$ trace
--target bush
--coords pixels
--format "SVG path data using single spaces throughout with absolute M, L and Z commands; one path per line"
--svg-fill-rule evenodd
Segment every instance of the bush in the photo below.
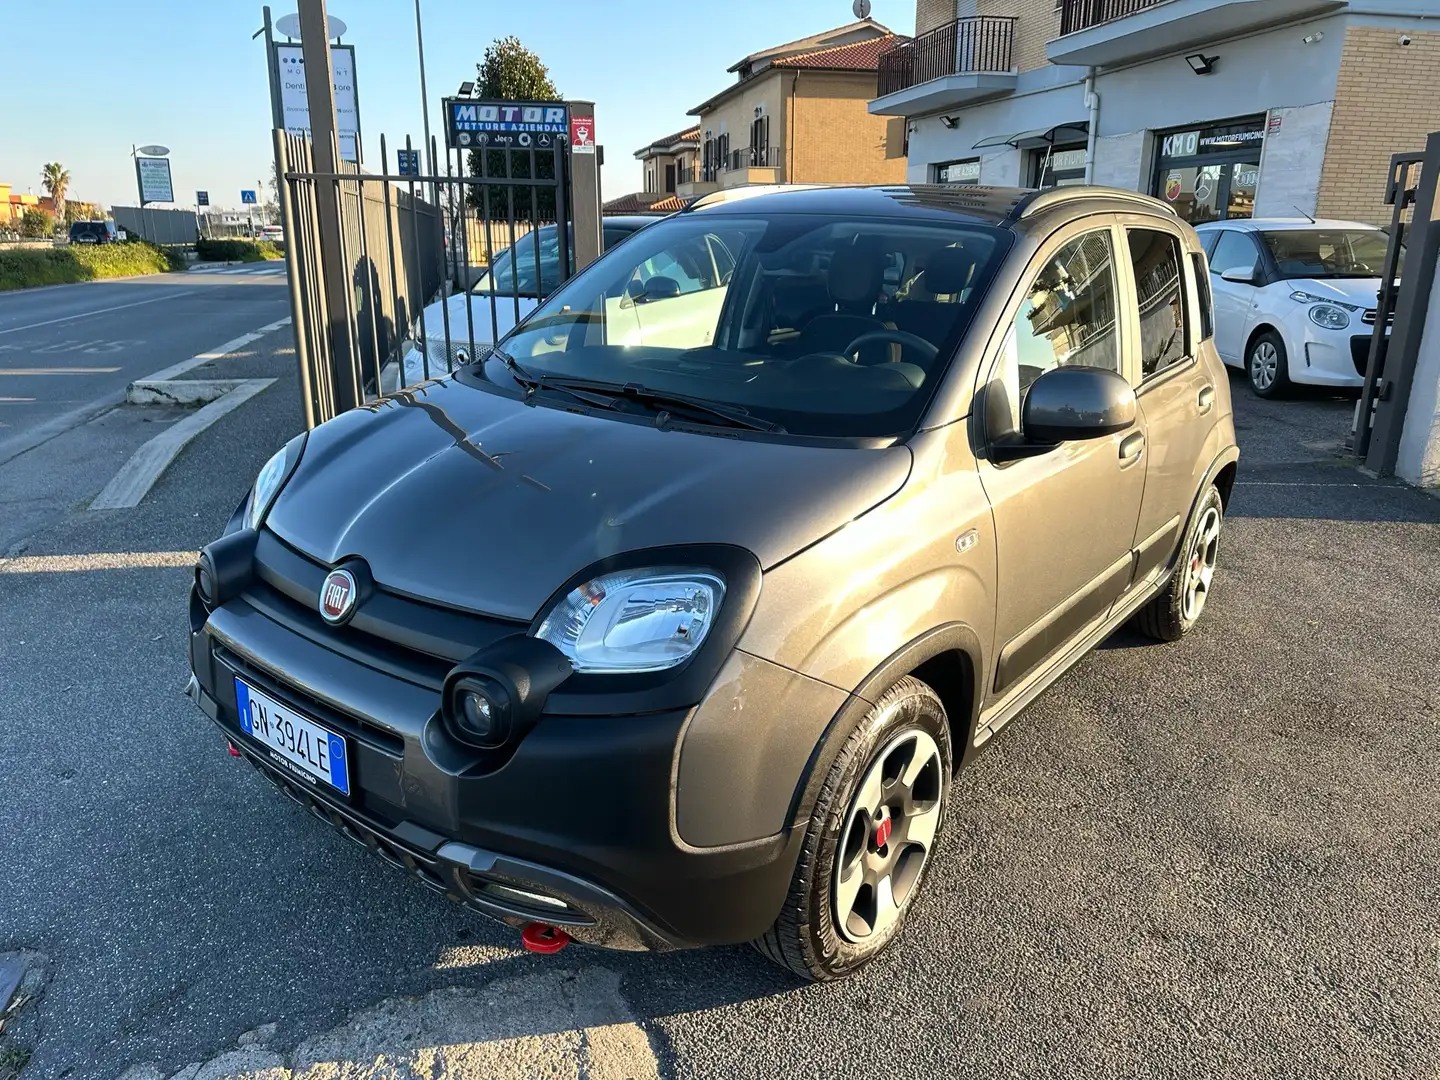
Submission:
M 283 253 L 279 246 L 269 241 L 254 241 L 243 239 L 202 239 L 197 240 L 196 247 L 198 258 L 203 261 L 230 261 L 253 262 L 283 259 Z
M 181 268 L 185 264 L 178 253 L 163 250 L 147 243 L 139 242 L 122 244 L 57 246 L 53 248 L 24 248 L 12 251 L 0 251 L 0 291 L 39 286 L 160 273 Z
M 21 222 L 21 235 L 28 238 L 44 238 L 53 236 L 55 225 L 55 216 L 48 211 L 38 208 L 32 207 L 25 210 Z

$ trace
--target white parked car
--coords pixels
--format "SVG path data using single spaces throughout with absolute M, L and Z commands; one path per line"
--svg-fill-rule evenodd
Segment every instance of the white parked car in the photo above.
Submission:
M 1292 383 L 1355 389 L 1361 386 L 1370 348 L 1388 242 L 1388 233 L 1371 225 L 1346 221 L 1279 218 L 1214 221 L 1196 226 L 1209 258 L 1215 317 L 1215 343 L 1224 363 L 1245 368 L 1252 390 L 1261 397 L 1281 396 Z
M 496 252 L 489 266 L 467 294 L 462 291 L 427 306 L 411 328 L 409 339 L 401 346 L 404 353 L 402 386 L 445 374 L 470 360 L 472 342 L 477 353 L 499 340 L 561 283 L 559 238 L 556 225 L 545 225 L 512 246 Z M 603 246 L 607 250 L 646 225 L 660 219 L 656 216 L 631 215 L 605 217 L 602 222 Z M 423 337 L 429 360 L 428 370 L 417 345 Z

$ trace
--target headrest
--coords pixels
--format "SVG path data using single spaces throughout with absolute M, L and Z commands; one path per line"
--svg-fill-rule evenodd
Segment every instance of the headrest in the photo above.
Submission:
M 977 262 L 976 258 L 961 247 L 948 247 L 937 250 L 931 255 L 921 280 L 922 287 L 932 295 L 951 295 L 960 293 L 970 285 Z
M 831 298 L 838 304 L 853 304 L 876 301 L 882 282 L 883 271 L 879 260 L 873 254 L 851 247 L 836 250 L 830 261 L 828 273 L 828 288 Z

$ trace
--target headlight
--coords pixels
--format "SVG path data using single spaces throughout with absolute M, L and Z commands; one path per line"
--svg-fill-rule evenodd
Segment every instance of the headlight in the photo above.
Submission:
M 1350 325 L 1350 316 L 1344 309 L 1329 303 L 1318 303 L 1308 309 L 1308 315 L 1311 321 L 1322 328 L 1337 330 L 1344 330 Z
M 245 514 L 244 524 L 247 529 L 258 529 L 279 493 L 299 462 L 307 435 L 303 434 L 293 439 L 267 461 L 260 471 L 255 482 Z
M 568 657 L 577 673 L 632 673 L 664 670 L 682 663 L 699 649 L 715 620 L 725 592 L 724 580 L 713 571 L 684 568 L 649 568 L 602 575 L 572 590 L 548 612 L 534 636 L 548 642 Z

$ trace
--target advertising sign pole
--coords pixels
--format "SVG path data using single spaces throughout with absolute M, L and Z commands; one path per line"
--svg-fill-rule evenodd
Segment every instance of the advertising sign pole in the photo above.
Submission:
M 273 28 L 270 6 L 266 5 L 263 9 L 263 30 L 266 54 L 273 128 L 284 128 L 284 121 L 281 103 L 280 80 L 276 51 L 274 47 Z
M 350 275 L 345 265 L 340 209 L 339 158 L 333 76 L 324 0 L 298 0 L 301 38 L 313 148 L 318 231 L 322 284 L 326 303 L 335 413 L 347 411 L 359 404 L 359 392 L 350 339 L 352 297 L 349 286 Z

